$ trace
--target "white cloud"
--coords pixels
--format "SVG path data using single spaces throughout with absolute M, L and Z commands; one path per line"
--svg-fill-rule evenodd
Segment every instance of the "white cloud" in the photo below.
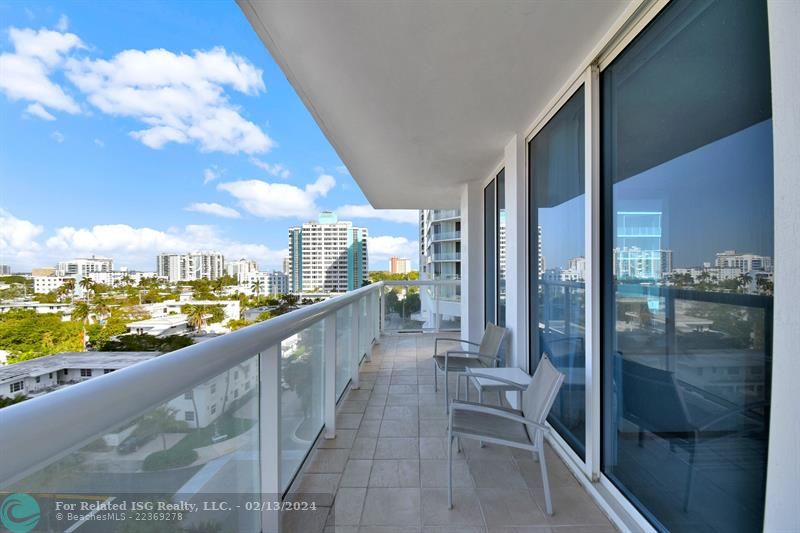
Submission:
M 218 189 L 229 193 L 239 201 L 239 205 L 246 211 L 256 216 L 269 219 L 282 218 L 314 219 L 320 210 L 315 201 L 320 197 L 325 197 L 330 190 L 335 186 L 335 180 L 332 176 L 323 174 L 319 176 L 315 182 L 307 185 L 303 188 L 283 183 L 270 183 L 260 180 L 244 180 L 219 184 Z
M 409 258 L 415 266 L 418 262 L 419 250 L 419 245 L 418 241 L 410 241 L 407 237 L 389 236 L 376 236 L 374 237 L 368 237 L 368 249 L 369 261 L 372 269 L 375 263 L 386 263 L 393 256 Z
M 109 60 L 97 59 L 67 60 L 66 75 L 81 91 L 87 94 L 89 102 L 106 114 L 130 117 L 141 121 L 146 128 L 131 132 L 131 136 L 151 148 L 159 149 L 169 143 L 197 143 L 202 151 L 219 151 L 227 153 L 261 153 L 269 151 L 275 142 L 255 124 L 242 116 L 238 107 L 231 103 L 225 91 L 227 86 L 243 94 L 256 95 L 265 90 L 261 71 L 244 58 L 218 47 L 207 51 L 194 51 L 191 55 L 174 53 L 164 49 L 138 50 L 124 50 Z
M 32 102 L 39 107 L 33 109 L 29 106 L 28 113 L 45 119 L 45 115 L 53 116 L 43 107 L 75 114 L 79 112 L 80 108 L 76 101 L 49 77 L 52 71 L 63 63 L 66 54 L 75 49 L 84 48 L 83 44 L 77 35 L 44 29 L 37 30 L 29 29 L 20 29 L 11 27 L 8 34 L 14 47 L 14 52 L 0 54 L 0 89 L 11 101 L 22 100 Z
M 104 148 L 105 146 L 105 144 L 103 140 L 98 138 L 95 138 L 93 141 L 95 145 L 99 146 L 97 147 Z
M 238 242 L 226 237 L 213 226 L 207 225 L 189 225 L 182 228 L 172 228 L 166 231 L 145 227 L 138 228 L 123 224 L 97 225 L 90 228 L 61 227 L 56 230 L 55 234 L 46 241 L 46 245 L 50 252 L 60 257 L 67 256 L 79 256 L 89 254 L 106 254 L 114 257 L 116 265 L 145 270 L 153 270 L 156 255 L 160 252 L 184 252 L 201 249 L 208 249 L 220 251 L 228 258 L 246 257 L 257 261 L 261 269 L 278 268 L 288 252 L 284 249 L 274 250 L 260 244 Z
M 289 170 L 280 163 L 272 164 L 269 163 L 254 157 L 249 158 L 250 163 L 264 170 L 273 177 L 279 177 L 283 179 L 288 179 L 291 174 Z
M 68 29 L 69 25 L 69 18 L 64 14 L 62 14 L 59 18 L 55 26 L 56 29 L 61 32 L 64 32 Z
M 240 218 L 241 216 L 239 212 L 232 208 L 216 203 L 193 203 L 184 210 L 195 212 L 203 213 L 226 218 Z
M 25 110 L 27 114 L 46 120 L 51 121 L 55 120 L 55 116 L 48 112 L 41 104 L 37 102 L 28 105 Z
M 340 165 L 336 167 L 336 171 L 340 174 L 345 175 L 349 175 L 349 171 L 346 166 L 342 165 Z
M 219 178 L 220 177 L 220 173 L 216 166 L 211 166 L 213 167 L 206 168 L 203 173 L 203 179 L 204 177 L 203 183 L 204 185 Z
M 336 214 L 343 219 L 375 219 L 398 223 L 419 224 L 419 211 L 415 210 L 397 209 L 376 209 L 367 203 L 362 205 L 345 205 L 336 209 Z
M 34 261 L 41 248 L 40 244 L 36 240 L 43 230 L 42 226 L 33 223 L 29 221 L 20 219 L 4 209 L 0 208 L 0 263 L 9 264 L 15 271 L 24 270 L 34 265 Z
M 51 133 L 51 137 L 57 142 L 59 143 L 63 143 L 65 139 L 64 135 L 59 131 L 56 130 Z

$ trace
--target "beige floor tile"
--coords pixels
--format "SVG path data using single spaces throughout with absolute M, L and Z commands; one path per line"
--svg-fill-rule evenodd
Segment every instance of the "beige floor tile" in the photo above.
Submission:
M 379 438 L 377 444 L 374 457 L 376 459 L 419 459 L 419 443 L 417 437 L 403 437 L 393 438 Z
M 419 442 L 421 459 L 445 459 L 448 457 L 447 438 L 439 437 L 420 437 Z
M 362 420 L 362 421 L 357 433 L 357 438 L 368 437 L 378 437 L 380 429 L 381 420 Z
M 422 488 L 442 488 L 447 487 L 448 481 L 448 460 L 438 459 L 433 460 L 421 460 L 420 464 L 421 484 Z M 470 488 L 475 486 L 466 461 L 460 460 L 453 460 L 453 486 L 459 488 Z
M 321 438 L 318 443 L 317 448 L 351 448 L 356 437 L 357 430 L 351 429 L 337 429 L 335 438 L 331 439 Z
M 358 429 L 360 423 L 363 417 L 363 414 L 357 413 L 338 413 L 336 419 L 336 423 L 337 429 Z
M 367 487 L 368 485 L 372 464 L 372 460 L 358 460 L 350 459 L 347 463 L 339 484 L 342 487 Z
M 527 489 L 527 485 L 518 471 L 516 463 L 510 459 L 488 460 L 468 460 L 470 472 L 478 488 L 514 488 Z
M 334 525 L 359 525 L 361 518 L 367 489 L 363 488 L 340 488 L 337 493 L 333 508 L 333 516 L 332 518 Z
M 362 517 L 361 524 L 366 526 L 375 525 L 420 527 L 420 488 L 374 488 L 370 487 L 367 491 Z
M 549 525 L 546 516 L 536 503 L 529 491 L 512 488 L 497 488 L 483 489 L 476 489 L 487 526 L 518 526 Z
M 374 460 L 369 481 L 369 486 L 382 487 L 397 487 L 416 488 L 420 486 L 420 465 L 418 460 L 404 459 L 400 460 Z
M 422 489 L 422 522 L 424 526 L 483 526 L 484 522 L 479 501 L 474 489 L 468 488 L 453 489 L 453 509 L 448 509 L 448 502 L 447 489 L 441 488 Z
M 306 467 L 306 473 L 339 473 L 343 472 L 350 451 L 346 449 L 317 449 L 312 454 Z
M 379 437 L 417 437 L 419 434 L 419 426 L 417 418 L 407 418 L 405 419 L 384 419 L 381 424 Z
M 357 437 L 354 442 L 353 446 L 350 450 L 350 459 L 372 459 L 376 449 L 377 439 L 373 437 Z

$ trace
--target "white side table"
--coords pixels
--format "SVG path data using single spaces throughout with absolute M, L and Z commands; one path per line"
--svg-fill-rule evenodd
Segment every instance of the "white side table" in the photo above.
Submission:
M 467 368 L 465 375 L 467 383 L 472 382 L 478 390 L 479 403 L 482 403 L 483 391 L 494 391 L 498 393 L 498 396 L 503 392 L 512 390 L 517 392 L 519 402 L 517 407 L 521 409 L 522 403 L 522 390 L 527 388 L 531 381 L 532 377 L 519 368 L 513 367 L 504 367 L 500 368 Z M 469 400 L 469 387 L 467 384 L 466 388 L 467 400 Z M 473 374 L 479 374 L 475 377 Z

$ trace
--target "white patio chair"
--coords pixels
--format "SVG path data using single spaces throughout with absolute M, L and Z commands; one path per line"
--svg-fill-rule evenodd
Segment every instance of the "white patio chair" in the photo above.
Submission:
M 465 339 L 443 338 L 436 338 L 434 350 L 434 377 L 435 391 L 438 391 L 438 373 L 443 371 L 445 378 L 445 406 L 447 410 L 449 393 L 448 382 L 448 376 L 450 372 L 458 375 L 456 386 L 460 387 L 460 376 L 464 374 L 467 368 L 487 368 L 496 367 L 499 361 L 499 356 L 507 330 L 488 322 L 480 343 L 473 342 Z M 463 343 L 476 346 L 478 350 L 449 350 L 443 355 L 439 354 L 438 346 L 439 342 L 452 342 Z
M 461 450 L 460 438 L 465 438 L 529 450 L 540 464 L 547 513 L 552 516 L 553 512 L 544 449 L 544 436 L 549 430 L 545 422 L 565 376 L 552 365 L 547 354 L 543 354 L 541 360 L 523 397 L 523 411 L 501 407 L 483 405 L 478 403 L 453 400 L 450 404 L 448 435 L 448 506 L 452 509 L 452 455 L 453 439 L 458 439 L 458 450 Z

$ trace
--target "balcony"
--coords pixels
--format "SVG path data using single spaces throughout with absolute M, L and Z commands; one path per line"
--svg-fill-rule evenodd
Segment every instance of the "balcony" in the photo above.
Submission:
M 459 219 L 460 217 L 460 213 L 459 209 L 444 209 L 442 210 L 437 210 L 433 212 L 431 218 L 432 222 L 439 222 L 441 221 Z
M 461 236 L 461 231 L 454 231 L 452 232 L 447 232 L 433 233 L 431 239 L 432 242 L 450 241 L 455 240 L 460 240 Z
M 612 526 L 553 452 L 549 452 L 557 515 L 544 515 L 538 468 L 528 456 L 490 445 L 484 448 L 468 445 L 456 462 L 456 509 L 446 510 L 444 392 L 434 392 L 431 359 L 435 330 L 458 329 L 459 317 L 448 315 L 443 307 L 458 292 L 459 281 L 381 282 L 214 339 L 4 409 L 0 427 L 4 435 L 0 452 L 5 459 L 0 466 L 3 492 L 34 494 L 42 510 L 40 524 L 47 530 L 80 530 L 91 518 L 69 520 L 60 515 L 54 503 L 62 497 L 87 505 L 154 505 L 154 501 L 185 508 L 211 501 L 238 502 L 239 508 L 201 510 L 180 524 L 218 522 L 236 531 L 321 531 L 326 522 L 337 526 L 393 526 L 407 531 L 429 526 L 461 525 L 474 527 L 580 525 L 612 531 Z M 253 509 L 249 502 L 264 499 L 311 503 L 316 512 L 282 514 Z M 418 334 L 397 336 L 411 324 Z M 395 308 L 405 300 L 407 308 L 394 317 Z
M 461 252 L 454 252 L 438 253 L 434 252 L 433 257 L 433 262 L 442 261 L 440 262 L 449 261 L 461 261 Z

